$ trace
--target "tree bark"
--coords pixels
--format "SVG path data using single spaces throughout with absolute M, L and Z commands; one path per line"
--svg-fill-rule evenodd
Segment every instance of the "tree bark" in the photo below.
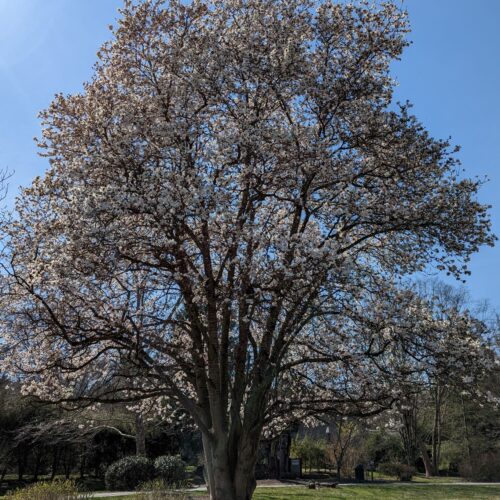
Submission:
M 431 461 L 429 457 L 427 449 L 425 445 L 422 441 L 423 440 L 419 439 L 418 442 L 423 462 L 424 462 L 425 472 L 427 478 L 431 477 L 432 475 L 432 466 Z
M 146 450 L 145 431 L 143 419 L 141 413 L 136 413 L 135 418 L 136 442 L 136 456 L 146 456 Z
M 18 473 L 18 481 L 22 481 L 24 476 L 26 465 L 27 459 L 27 455 L 26 453 L 18 452 Z
M 466 449 L 468 458 L 468 463 L 470 468 L 472 468 L 471 451 L 469 436 L 469 431 L 466 416 L 466 412 L 464 399 L 462 394 L 461 398 L 462 414 L 463 418 L 464 432 L 466 445 Z
M 33 477 L 33 481 L 37 483 L 38 479 L 40 468 L 42 458 L 40 452 L 38 452 L 35 456 L 34 464 Z
M 400 432 L 406 457 L 407 464 L 413 466 L 417 457 L 418 451 L 417 424 L 417 410 L 418 402 L 416 397 L 413 398 L 407 402 L 408 408 L 402 409 L 400 415 L 401 415 L 402 425 Z
M 82 450 L 80 461 L 80 477 L 82 480 L 85 476 L 86 463 L 86 459 L 85 450 Z
M 60 457 L 61 455 L 59 446 L 54 446 L 53 448 L 53 452 L 51 468 L 51 480 L 53 480 L 57 474 L 57 469 L 58 471 L 60 461 Z
M 444 390 L 438 381 L 435 388 L 434 400 L 435 406 L 432 439 L 432 470 L 434 475 L 439 475 L 440 450 L 441 446 L 441 429 L 442 417 L 443 395 Z
M 251 500 L 256 486 L 255 473 L 255 465 L 257 457 L 258 441 L 246 436 L 239 435 L 239 439 L 229 441 L 224 435 L 217 439 L 207 436 L 203 436 L 203 441 L 205 461 L 205 468 L 207 484 L 211 500 Z
M 205 453 L 207 468 L 207 475 L 209 483 L 210 500 L 220 500 L 224 499 L 231 500 L 236 500 L 235 485 L 231 479 L 227 445 L 224 440 L 209 441 Z
M 255 466 L 257 459 L 259 440 L 258 436 L 245 435 L 240 443 L 238 456 L 238 460 L 236 465 L 234 478 L 236 495 L 236 500 L 251 500 L 256 487 L 255 472 Z

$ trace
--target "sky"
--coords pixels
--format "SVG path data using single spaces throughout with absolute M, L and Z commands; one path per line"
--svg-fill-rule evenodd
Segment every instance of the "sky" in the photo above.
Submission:
M 480 192 L 480 201 L 492 205 L 493 231 L 500 236 L 500 33 L 497 22 L 500 17 L 500 0 L 404 0 L 403 5 L 409 12 L 413 32 L 409 35 L 412 45 L 404 52 L 402 60 L 393 64 L 393 75 L 399 82 L 395 95 L 396 100 L 413 102 L 413 111 L 435 138 L 452 138 L 452 143 L 461 145 L 460 157 L 466 176 L 488 177 L 489 181 Z M 97 51 L 102 43 L 110 38 L 109 26 L 116 21 L 121 0 L 0 0 L 0 168 L 6 168 L 13 172 L 6 204 L 11 207 L 19 186 L 27 186 L 35 176 L 42 175 L 47 166 L 46 160 L 38 157 L 33 138 L 40 135 L 39 111 L 47 107 L 56 93 L 80 92 L 83 82 L 90 79 Z M 483 248 L 471 261 L 472 276 L 466 280 L 473 300 L 489 300 L 492 306 L 500 311 L 500 241 L 496 248 Z

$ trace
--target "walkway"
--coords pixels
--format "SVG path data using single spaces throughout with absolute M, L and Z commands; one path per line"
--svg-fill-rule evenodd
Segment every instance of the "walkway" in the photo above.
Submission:
M 436 486 L 500 486 L 500 482 L 493 483 L 491 482 L 451 482 L 447 483 L 443 482 L 438 482 L 434 483 L 430 482 L 404 482 L 374 481 L 373 484 L 370 480 L 363 483 L 341 483 L 341 487 L 358 486 L 363 486 L 370 487 L 371 485 L 375 486 L 379 486 L 382 484 L 389 485 L 394 487 L 412 485 L 416 487 L 429 485 Z M 310 481 L 282 482 L 275 480 L 263 480 L 261 481 L 257 481 L 257 487 L 262 488 L 299 487 L 303 488 Z M 93 492 L 90 497 L 109 498 L 123 496 L 131 496 L 136 494 L 138 492 L 130 491 L 123 492 Z M 189 491 L 206 491 L 206 487 L 204 486 L 190 489 Z M 327 486 L 329 484 L 325 482 L 317 482 L 321 485 Z

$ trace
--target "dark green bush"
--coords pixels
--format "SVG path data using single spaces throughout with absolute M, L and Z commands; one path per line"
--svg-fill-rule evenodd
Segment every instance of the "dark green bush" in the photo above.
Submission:
M 186 465 L 182 459 L 178 456 L 173 456 L 165 455 L 157 458 L 154 463 L 155 473 L 156 477 L 162 480 L 167 484 L 175 484 L 185 479 L 185 469 Z
M 487 482 L 500 480 L 500 450 L 496 451 L 488 452 L 473 456 L 471 462 L 466 459 L 459 465 L 460 476 L 476 481 L 483 481 Z
M 368 435 L 365 445 L 367 459 L 373 461 L 375 464 L 393 462 L 401 462 L 404 458 L 404 451 L 399 436 L 382 431 L 379 431 Z
M 384 463 L 378 465 L 378 470 L 386 475 L 395 476 L 401 481 L 410 481 L 416 472 L 415 467 L 400 463 L 394 462 L 390 462 Z
M 111 464 L 106 471 L 105 478 L 106 489 L 111 490 L 134 490 L 140 484 L 150 480 L 154 477 L 154 466 L 151 460 L 145 457 L 137 456 L 130 456 L 121 459 Z

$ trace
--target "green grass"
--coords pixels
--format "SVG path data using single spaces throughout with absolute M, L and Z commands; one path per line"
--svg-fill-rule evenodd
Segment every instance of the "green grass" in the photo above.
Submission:
M 450 483 L 454 483 L 465 482 L 464 478 L 460 477 L 444 476 L 434 476 L 430 478 L 426 478 L 423 473 L 417 473 L 412 477 L 412 482 L 426 483 L 433 484 Z M 398 478 L 394 476 L 390 476 L 374 470 L 373 477 L 375 481 L 379 480 L 386 481 L 398 481 Z M 367 482 L 371 481 L 371 472 L 365 472 L 365 477 Z
M 255 500 L 305 500 L 364 499 L 381 499 L 386 500 L 417 499 L 426 498 L 435 500 L 448 499 L 500 499 L 500 486 L 462 486 L 404 485 L 394 484 L 396 485 L 352 486 L 341 486 L 334 489 L 322 488 L 318 490 L 307 490 L 303 488 L 269 488 L 257 490 L 254 496 Z
M 258 488 L 254 495 L 253 500 L 341 500 L 345 499 L 352 500 L 404 500 L 421 499 L 444 500 L 495 499 L 500 500 L 500 486 L 436 485 L 408 485 L 393 484 L 385 485 L 341 486 L 335 489 L 323 488 L 316 490 L 309 490 L 304 487 L 266 488 Z M 140 497 L 124 497 L 113 497 L 113 500 L 133 500 L 140 499 Z M 195 496 L 207 497 L 201 493 Z
M 461 483 L 462 482 L 466 483 L 465 479 L 460 477 L 438 476 L 434 476 L 430 478 L 426 478 L 424 474 L 418 474 L 412 477 L 412 481 L 415 482 L 431 484 Z

